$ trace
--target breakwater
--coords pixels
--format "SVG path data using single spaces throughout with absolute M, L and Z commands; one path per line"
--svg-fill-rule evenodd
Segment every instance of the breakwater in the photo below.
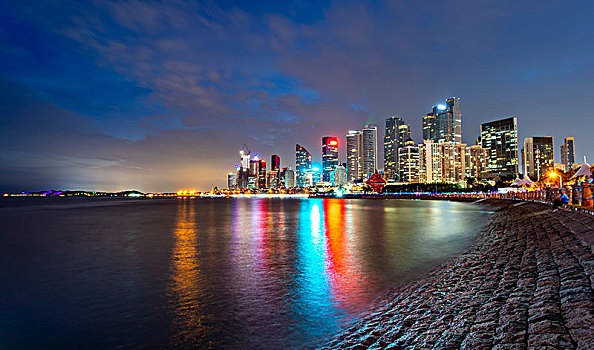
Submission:
M 326 344 L 324 348 L 388 348 L 451 349 L 455 348 L 482 349 L 594 349 L 594 251 L 594 220 L 592 216 L 572 211 L 551 212 L 550 206 L 546 204 L 489 199 L 480 204 L 495 212 L 471 249 L 421 277 L 388 293 L 361 319 L 337 335 Z

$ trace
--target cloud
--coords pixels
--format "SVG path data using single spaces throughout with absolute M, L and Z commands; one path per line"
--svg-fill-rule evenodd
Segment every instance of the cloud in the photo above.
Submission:
M 38 154 L 45 157 L 43 179 L 60 180 L 66 172 L 88 178 L 88 185 L 125 186 L 126 181 L 141 188 L 175 190 L 178 184 L 224 185 L 226 172 L 236 163 L 237 150 L 244 142 L 261 154 L 280 154 L 284 164 L 294 163 L 294 143 L 305 144 L 319 161 L 322 135 L 343 136 L 350 129 L 359 128 L 366 122 L 375 122 L 381 131 L 385 116 L 399 114 L 412 125 L 414 139 L 420 141 L 421 116 L 449 96 L 462 97 L 464 140 L 470 143 L 477 138 L 480 123 L 507 115 L 519 115 L 521 137 L 537 134 L 552 134 L 558 139 L 575 134 L 578 154 L 594 147 L 586 128 L 575 127 L 589 121 L 594 29 L 588 15 L 591 9 L 553 2 L 479 1 L 374 2 L 331 1 L 313 6 L 302 2 L 271 4 L 167 1 L 132 1 L 112 2 L 60 2 L 20 3 L 3 11 L 7 28 L 18 35 L 0 35 L 0 46 L 8 64 L 0 66 L 0 75 L 18 84 L 2 87 L 5 101 L 0 121 L 6 147 L 13 153 L 5 159 L 4 179 L 25 185 L 13 171 L 33 173 L 41 167 Z M 67 169 L 81 168 L 83 173 L 58 171 L 57 167 Z

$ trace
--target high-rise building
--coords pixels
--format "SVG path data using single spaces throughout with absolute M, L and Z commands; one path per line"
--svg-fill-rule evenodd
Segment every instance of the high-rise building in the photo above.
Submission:
M 420 175 L 420 182 L 425 183 L 437 183 L 442 182 L 441 147 L 432 140 L 423 140 L 423 144 L 419 144 L 419 153 Z
M 424 117 L 423 134 L 424 138 L 436 141 L 437 142 L 451 142 L 455 144 L 460 144 L 462 141 L 462 117 L 460 105 L 460 98 L 453 97 L 446 100 L 446 104 L 444 105 L 440 104 L 433 107 L 433 112 L 430 114 L 435 118 Z
M 434 112 L 430 113 L 423 117 L 423 140 L 431 140 L 436 141 L 437 139 L 436 135 L 437 127 L 436 108 L 438 107 L 434 107 Z
M 398 159 L 399 178 L 401 182 L 415 183 L 419 183 L 420 181 L 419 147 L 415 145 L 412 139 L 408 138 L 404 146 L 398 149 L 399 154 Z
M 307 177 L 307 173 L 311 173 L 312 161 L 312 157 L 310 152 L 306 149 L 298 144 L 296 146 L 296 167 L 297 187 L 310 187 L 310 182 Z
M 258 161 L 258 178 L 259 188 L 268 188 L 267 179 L 266 162 L 263 158 Z
M 340 165 L 335 166 L 334 173 L 334 177 L 333 182 L 334 186 L 339 186 L 346 185 L 347 183 L 347 174 L 345 166 L 342 164 L 338 164 Z
M 449 142 L 440 142 L 438 145 L 440 154 L 441 176 L 441 180 L 438 182 L 453 183 L 457 183 L 465 180 L 466 176 L 466 144 L 456 144 Z
M 231 172 L 229 173 L 228 174 L 228 184 L 227 188 L 230 190 L 236 189 L 237 187 L 237 174 Z
M 280 170 L 280 157 L 277 155 L 272 155 L 271 158 L 271 170 Z
M 362 179 L 366 180 L 374 174 L 377 167 L 377 126 L 366 125 L 362 130 L 362 157 L 361 155 L 362 163 Z
M 334 169 L 338 164 L 338 139 L 335 137 L 322 137 L 322 175 L 323 181 L 329 182 L 333 182 L 333 177 L 332 173 Z
M 563 144 L 561 146 L 561 163 L 564 164 L 565 171 L 569 170 L 575 162 L 575 154 L 574 137 L 566 137 Z
M 286 188 L 291 188 L 295 187 L 295 172 L 289 167 L 287 168 L 283 168 L 283 169 L 280 176 L 281 180 L 281 185 Z
M 509 117 L 507 118 L 486 123 L 481 124 L 481 139 L 482 147 L 489 149 L 488 162 L 488 172 L 506 176 L 517 176 L 518 172 L 518 138 L 517 117 Z
M 361 160 L 362 152 L 362 131 L 356 130 L 350 130 L 346 136 L 346 140 L 347 176 L 347 180 L 351 182 L 362 179 L 362 158 Z
M 473 178 L 477 180 L 483 179 L 483 174 L 487 171 L 488 163 L 487 161 L 489 153 L 489 149 L 484 148 L 480 145 L 473 145 L 466 148 L 466 175 Z
M 398 167 L 398 158 L 399 136 L 399 126 L 405 124 L 401 117 L 391 116 L 386 119 L 385 125 L 384 148 L 384 179 L 393 179 L 397 177 Z
M 384 141 L 384 178 L 388 180 L 393 179 L 399 179 L 398 149 L 405 146 L 406 140 L 410 138 L 410 129 L 409 125 L 405 124 L 402 118 L 394 116 L 386 118 L 386 127 Z
M 256 155 L 254 158 L 250 160 L 250 165 L 248 179 L 248 183 L 247 188 L 250 189 L 258 189 L 260 184 L 259 179 L 259 170 L 260 166 L 258 157 Z
M 525 174 L 537 181 L 542 177 L 547 175 L 550 170 L 554 169 L 554 152 L 553 137 L 549 136 L 545 136 L 543 137 L 528 137 L 524 139 L 523 161 Z

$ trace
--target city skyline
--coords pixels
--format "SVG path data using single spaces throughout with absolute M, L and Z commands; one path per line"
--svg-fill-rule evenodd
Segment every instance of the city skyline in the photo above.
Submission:
M 267 157 L 277 153 L 286 165 L 294 166 L 294 144 L 301 144 L 312 153 L 313 161 L 320 164 L 319 139 L 327 135 L 339 137 L 339 162 L 346 162 L 344 134 L 372 123 L 379 128 L 376 159 L 382 169 L 384 122 L 387 116 L 398 115 L 409 125 L 416 144 L 422 139 L 422 117 L 451 96 L 461 97 L 463 143 L 474 145 L 482 123 L 517 115 L 520 145 L 526 137 L 553 136 L 555 160 L 561 161 L 560 147 L 565 137 L 575 137 L 575 162 L 582 162 L 585 154 L 592 163 L 590 101 L 594 28 L 588 15 L 594 8 L 594 3 L 567 4 L 505 1 L 483 5 L 469 1 L 406 5 L 386 2 L 254 3 L 160 3 L 127 1 L 110 3 L 26 2 L 1 3 L 0 51 L 0 148 L 0 191 L 7 192 L 53 188 L 72 189 L 170 191 L 185 188 L 225 187 L 225 175 L 237 161 L 237 149 L 244 143 Z M 448 11 L 453 17 L 440 16 Z

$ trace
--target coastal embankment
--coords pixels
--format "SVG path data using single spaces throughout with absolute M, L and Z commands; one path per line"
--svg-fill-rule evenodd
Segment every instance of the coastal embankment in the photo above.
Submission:
M 467 349 L 594 349 L 594 216 L 563 209 L 553 213 L 549 204 L 489 199 L 477 204 L 495 212 L 476 239 L 475 244 L 464 253 L 437 267 L 420 278 L 390 291 L 367 313 L 324 345 L 324 348 Z

